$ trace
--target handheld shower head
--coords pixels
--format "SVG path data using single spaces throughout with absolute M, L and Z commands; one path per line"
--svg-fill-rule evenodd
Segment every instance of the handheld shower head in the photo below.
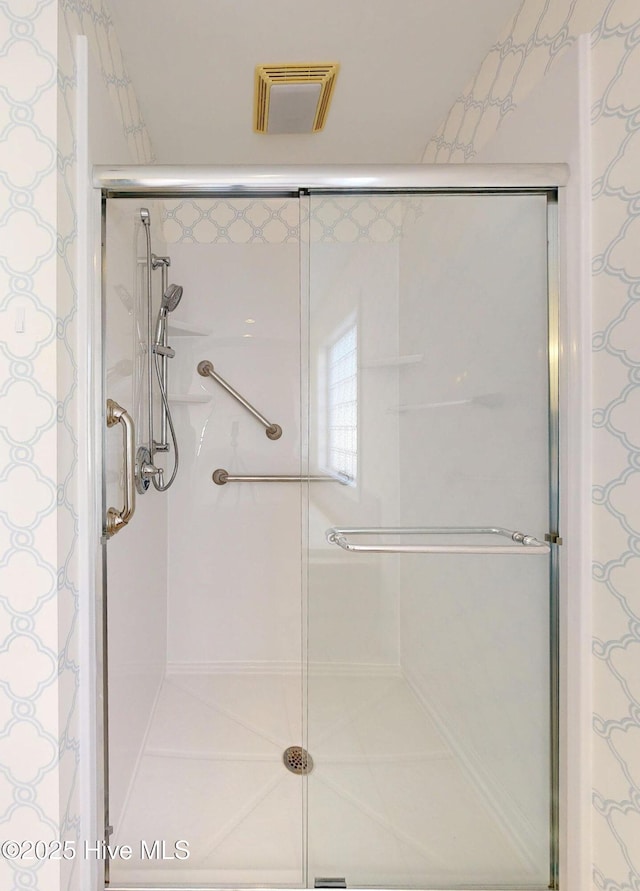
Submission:
M 157 345 L 163 344 L 164 330 L 168 313 L 173 312 L 177 307 L 183 295 L 183 287 L 175 284 L 169 284 L 166 289 L 162 297 L 160 309 L 158 315 L 155 339 Z
M 161 306 L 161 311 L 164 311 L 165 313 L 172 312 L 176 309 L 183 295 L 183 287 L 175 284 L 169 284 L 162 297 Z

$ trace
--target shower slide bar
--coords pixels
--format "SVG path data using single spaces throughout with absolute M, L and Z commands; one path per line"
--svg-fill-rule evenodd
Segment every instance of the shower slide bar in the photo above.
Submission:
M 316 482 L 337 482 L 344 485 L 351 482 L 351 478 L 342 474 L 334 476 L 330 475 L 290 475 L 286 474 L 276 475 L 231 475 L 224 469 L 216 469 L 212 475 L 213 482 L 218 485 L 224 485 L 230 482 L 305 482 L 309 481 Z
M 529 556 L 549 553 L 550 545 L 533 537 L 520 532 L 499 527 L 350 527 L 340 528 L 334 527 L 326 531 L 326 541 L 347 551 L 356 552 L 383 553 L 471 554 Z M 517 545 L 448 545 L 374 544 L 353 544 L 346 536 L 369 535 L 373 534 L 388 535 L 417 535 L 421 534 L 442 535 L 495 535 L 511 539 Z
M 282 435 L 282 428 L 277 424 L 273 424 L 268 420 L 249 402 L 214 370 L 213 364 L 208 360 L 203 360 L 198 364 L 197 369 L 199 374 L 204 377 L 210 377 L 214 380 L 242 405 L 266 428 L 265 432 L 267 437 L 272 440 L 278 440 Z

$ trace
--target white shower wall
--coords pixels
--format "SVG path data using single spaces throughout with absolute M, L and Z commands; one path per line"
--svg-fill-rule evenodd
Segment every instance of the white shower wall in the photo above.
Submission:
M 110 814 L 114 822 L 120 818 L 165 670 L 166 654 L 166 589 L 167 497 L 151 488 L 146 494 L 137 497 L 135 515 L 128 527 L 109 541 L 107 559 L 109 706 Z M 147 253 L 139 212 L 141 201 L 126 200 L 109 204 L 107 219 L 107 239 L 109 254 L 106 276 L 106 324 L 105 328 L 106 396 L 116 401 L 132 415 L 135 423 L 137 445 L 147 442 L 144 400 L 146 381 L 146 311 L 143 262 Z M 108 429 L 105 437 L 106 491 L 108 505 L 121 509 L 123 502 L 123 451 L 121 426 Z M 160 211 L 157 202 L 145 201 L 151 212 L 153 248 L 161 255 L 164 250 L 159 227 Z M 159 307 L 159 280 L 154 290 L 154 315 Z
M 300 486 L 283 484 L 228 484 L 221 488 L 211 481 L 215 468 L 248 474 L 300 473 L 300 328 L 298 246 L 294 244 L 171 244 L 172 278 L 184 285 L 184 299 L 175 313 L 175 321 L 187 323 L 204 334 L 168 339 L 178 354 L 170 365 L 172 406 L 181 449 L 180 472 L 169 495 L 168 601 L 168 660 L 171 667 L 199 664 L 207 667 L 253 663 L 301 663 L 301 527 Z M 216 371 L 284 432 L 278 441 L 268 439 L 262 426 L 213 380 L 201 378 L 195 367 L 203 359 L 210 359 Z M 207 400 L 200 403 L 180 402 L 181 394 L 193 394 Z
M 172 261 L 171 278 L 184 286 L 184 298 L 172 318 L 196 333 L 175 332 L 169 338 L 178 355 L 170 362 L 172 405 L 181 447 L 181 471 L 169 495 L 168 584 L 168 671 L 298 669 L 302 655 L 303 575 L 309 577 L 311 634 L 308 657 L 312 663 L 336 665 L 397 665 L 399 660 L 396 566 L 383 568 L 368 560 L 346 565 L 339 550 L 323 541 L 326 527 L 375 513 L 391 522 L 396 496 L 397 418 L 380 416 L 397 398 L 397 371 L 374 365 L 397 351 L 397 295 L 399 204 L 393 199 L 324 199 L 308 221 L 294 199 L 168 202 L 163 227 Z M 280 483 L 231 483 L 219 488 L 210 479 L 215 468 L 246 474 L 300 474 L 302 467 L 301 373 L 308 361 L 305 335 L 308 281 L 301 281 L 301 252 L 307 251 L 311 240 L 312 335 L 309 346 L 311 379 L 310 472 L 325 472 L 317 441 L 322 434 L 315 415 L 318 362 L 323 340 L 335 334 L 346 318 L 359 317 L 362 361 L 375 364 L 363 373 L 364 397 L 359 419 L 363 461 L 369 484 L 356 490 L 336 484 L 311 484 L 308 520 L 306 494 L 299 485 Z M 261 425 L 213 381 L 199 376 L 195 368 L 202 359 L 210 359 L 218 372 L 284 432 L 280 440 L 268 440 Z M 303 531 L 309 521 L 310 560 L 303 560 Z

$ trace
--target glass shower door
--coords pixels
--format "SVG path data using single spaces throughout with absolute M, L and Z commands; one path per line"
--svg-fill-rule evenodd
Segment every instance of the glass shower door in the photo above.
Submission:
M 147 247 L 141 208 L 150 211 L 152 253 L 165 262 L 152 272 L 151 333 L 158 338 L 158 320 L 166 285 L 161 272 L 170 260 L 170 280 L 185 290 L 168 319 L 169 375 L 168 397 L 180 455 L 180 468 L 169 491 L 138 491 L 131 523 L 107 541 L 106 615 L 108 645 L 105 779 L 110 850 L 132 852 L 109 860 L 109 888 L 300 888 L 303 884 L 303 786 L 296 766 L 302 741 L 300 407 L 299 201 L 295 198 L 234 198 L 163 201 L 111 197 L 106 203 L 104 285 L 105 395 L 125 407 L 135 423 L 135 447 L 149 445 L 147 370 L 155 341 L 148 342 Z M 113 427 L 105 431 L 105 507 L 124 505 L 123 479 L 132 462 L 124 460 L 122 430 Z M 155 461 L 171 470 L 177 447 L 165 453 L 156 445 L 162 434 L 158 377 L 153 382 Z M 248 408 L 248 400 L 280 425 L 282 436 L 273 436 Z M 235 397 L 219 381 L 230 381 Z M 212 238 L 217 226 L 225 237 Z
M 546 194 L 323 195 L 308 199 L 308 447 L 309 473 L 334 479 L 308 483 L 308 533 L 307 748 L 314 765 L 307 777 L 309 886 L 344 880 L 348 886 L 419 887 L 548 887 L 552 858 L 552 594 L 550 546 L 544 541 L 555 513 L 550 447 L 550 386 Z

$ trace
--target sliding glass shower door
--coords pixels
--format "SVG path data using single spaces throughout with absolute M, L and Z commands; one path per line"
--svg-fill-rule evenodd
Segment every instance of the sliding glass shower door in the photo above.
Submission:
M 545 192 L 354 194 L 290 194 L 285 197 L 109 198 L 105 205 L 104 328 L 105 396 L 128 410 L 136 448 L 150 441 L 146 376 L 159 314 L 166 289 L 161 271 L 152 272 L 150 306 L 143 210 L 151 217 L 152 249 L 185 293 L 167 324 L 170 370 L 168 396 L 180 451 L 180 468 L 170 492 L 136 490 L 135 516 L 105 547 L 105 767 L 107 841 L 115 851 L 131 845 L 132 858 L 113 856 L 108 865 L 111 888 L 380 887 L 390 889 L 545 889 L 555 881 L 556 622 L 557 500 L 557 309 L 550 293 L 549 255 L 555 207 Z M 104 508 L 124 505 L 134 463 L 123 430 L 112 422 L 105 432 Z
M 553 547 L 544 539 L 556 522 L 555 425 L 555 374 L 550 372 L 550 333 L 547 196 L 545 194 L 311 195 L 303 237 L 308 328 L 308 449 L 310 474 L 334 477 L 307 485 L 307 723 L 308 883 L 392 887 L 549 886 L 554 833 L 551 803 L 553 782 Z

